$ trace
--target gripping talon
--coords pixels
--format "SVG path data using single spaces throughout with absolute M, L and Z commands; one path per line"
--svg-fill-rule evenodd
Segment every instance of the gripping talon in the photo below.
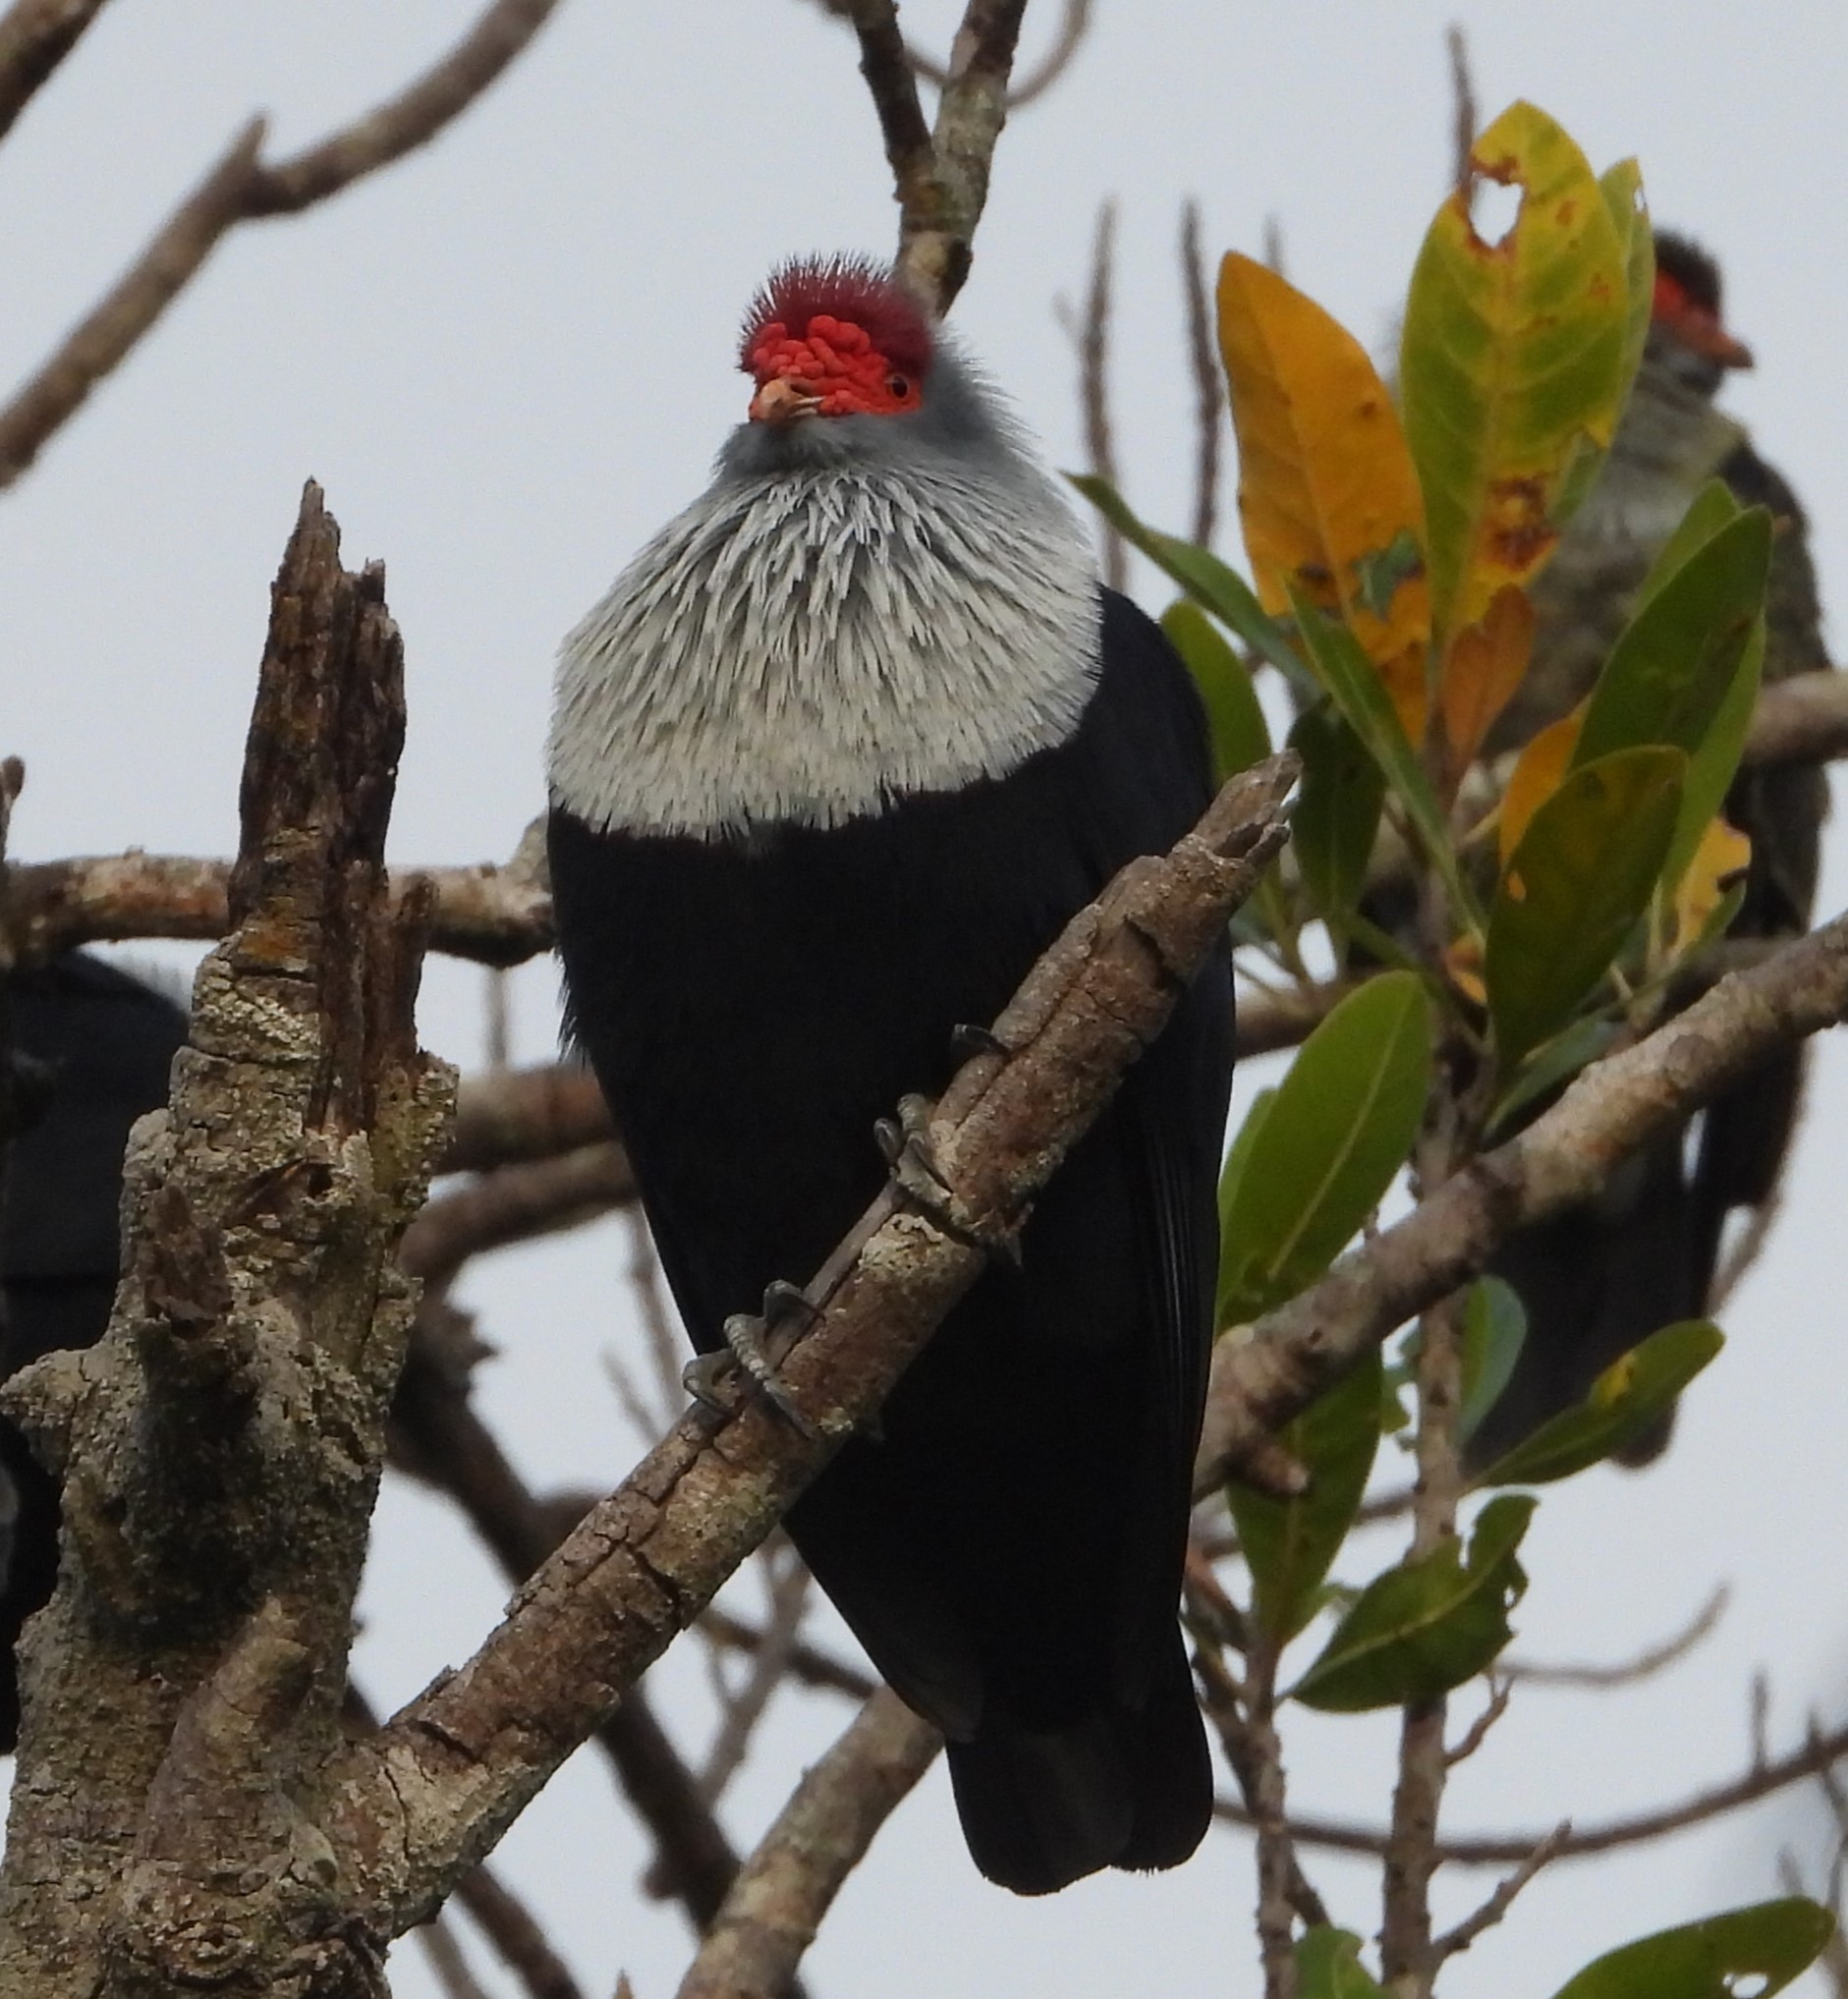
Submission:
M 683 1387 L 693 1400 L 707 1409 L 722 1414 L 726 1413 L 728 1404 L 720 1385 L 724 1377 L 736 1371 L 738 1363 L 731 1350 L 723 1348 L 713 1352 L 698 1354 L 683 1366 L 681 1378 Z
M 952 1027 L 950 1038 L 951 1052 L 960 1063 L 981 1055 L 1004 1056 L 1009 1052 L 1007 1046 L 990 1027 L 979 1024 L 963 1023 Z
M 1016 1268 L 1020 1262 L 1020 1247 L 1014 1232 L 986 1230 L 971 1224 L 937 1161 L 928 1124 L 935 1105 L 923 1095 L 909 1094 L 900 1100 L 898 1121 L 880 1120 L 875 1132 L 895 1186 L 909 1203 L 945 1234 Z
M 731 1358 L 775 1409 L 804 1436 L 816 1441 L 823 1433 L 802 1411 L 776 1371 L 767 1344 L 771 1326 L 770 1317 L 740 1313 L 726 1318 L 723 1335 Z M 792 1285 L 782 1288 L 801 1297 Z M 766 1292 L 766 1306 L 771 1298 Z

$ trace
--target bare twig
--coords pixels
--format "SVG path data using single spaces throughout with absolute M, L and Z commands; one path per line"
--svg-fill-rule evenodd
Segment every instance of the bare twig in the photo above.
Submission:
M 426 1352 L 421 1317 L 392 1414 L 397 1436 L 409 1445 L 420 1473 L 450 1493 L 514 1584 L 522 1583 L 544 1562 L 575 1524 L 548 1507 L 526 1486 L 474 1408 L 463 1385 L 451 1379 Z M 596 1732 L 627 1796 L 654 1839 L 659 1860 L 661 1891 L 680 1901 L 698 1930 L 709 1924 L 737 1872 L 738 1859 L 701 1796 L 697 1782 L 637 1685 Z
M 482 1864 L 462 1879 L 455 1898 L 468 1913 L 531 1999 L 584 1999 L 578 1982 L 553 1950 L 542 1929 L 526 1906 L 487 1865 Z
M 104 0 L 18 0 L 0 21 L 0 137 L 9 131 L 25 108 L 101 10 Z
M 457 1940 L 443 1916 L 438 1916 L 417 1928 L 416 1934 L 433 1972 L 447 1999 L 489 1999 L 489 1995 L 475 1976 Z
M 840 1886 L 865 1855 L 878 1829 L 926 1769 L 942 1744 L 936 1730 L 910 1712 L 894 1694 L 875 1691 L 840 1740 L 807 1774 L 748 1861 L 679 1989 L 679 1999 L 780 1999 Z
M 300 211 L 430 140 L 481 93 L 533 37 L 558 0 L 494 0 L 455 49 L 410 87 L 327 139 L 272 166 L 261 162 L 264 121 L 253 119 L 151 241 L 139 259 L 0 414 L 0 488 L 12 483 L 29 467 L 47 441 L 151 327 L 197 271 L 226 232 L 242 221 Z
M 830 8 L 852 24 L 861 42 L 862 68 L 878 116 L 901 212 L 898 267 L 905 280 L 938 315 L 946 313 L 968 276 L 975 233 L 984 206 L 992 155 L 1007 114 L 1009 80 L 1025 0 L 970 0 L 943 78 L 934 129 L 926 124 L 919 96 L 913 60 L 900 31 L 894 0 L 829 0 Z
M 1459 199 L 1468 204 L 1473 181 L 1472 156 L 1480 122 L 1466 30 L 1460 23 L 1450 24 L 1445 36 L 1451 76 L 1453 106 L 1452 139 L 1452 178 Z
M 1550 1860 L 1558 1856 L 1571 1834 L 1570 1821 L 1564 1821 L 1539 1843 L 1514 1871 L 1503 1879 L 1485 1901 L 1462 1922 L 1435 1939 L 1430 1949 L 1433 1962 L 1438 1965 L 1470 1947 L 1477 1938 L 1503 1918 L 1517 1896 Z
M 1089 28 L 1092 0 L 1068 0 L 1057 35 L 1036 64 L 1006 91 L 1005 103 L 1009 111 L 1025 107 L 1048 90 L 1067 70 Z M 915 72 L 940 90 L 947 83 L 949 72 L 942 63 L 910 43 L 906 50 Z M 835 11 L 846 11 L 839 0 L 826 0 Z
M 1445 1765 L 1452 1768 L 1477 1753 L 1492 1729 L 1505 1715 L 1511 1698 L 1513 1685 L 1499 1666 L 1489 1680 L 1488 1696 L 1482 1710 L 1469 1725 L 1462 1737 L 1445 1750 Z
M 1497 1662 L 1496 1675 L 1506 1682 L 1598 1690 L 1631 1685 L 1653 1676 L 1687 1655 L 1716 1628 L 1729 1602 L 1730 1588 L 1721 1583 L 1683 1630 L 1628 1659 L 1609 1664 L 1531 1662 L 1514 1659 Z
M 1191 197 L 1183 206 L 1180 245 L 1180 258 L 1187 310 L 1189 348 L 1196 392 L 1196 469 L 1193 539 L 1198 546 L 1209 547 L 1215 530 L 1223 416 L 1225 398 L 1209 302 L 1199 203 Z
M 459 1085 L 457 1114 L 439 1169 L 441 1173 L 483 1172 L 518 1162 L 552 1158 L 613 1137 L 613 1126 L 593 1075 L 580 1063 L 566 1062 L 466 1077 Z
M 811 1644 L 798 1641 L 789 1654 L 789 1672 L 803 1684 L 864 1701 L 880 1684 L 867 1673 Z M 712 1643 L 742 1650 L 755 1650 L 764 1641 L 763 1628 L 748 1623 L 715 1604 L 704 1612 L 695 1629 Z
M 637 1199 L 636 1182 L 626 1153 L 617 1141 L 607 1140 L 554 1158 L 505 1166 L 428 1203 L 405 1233 L 399 1259 L 405 1269 L 438 1289 L 448 1284 L 467 1259 L 506 1246 L 569 1228 Z
M 1090 279 L 1083 317 L 1070 329 L 1080 362 L 1080 408 L 1089 470 L 1114 486 L 1119 483 L 1109 407 L 1108 368 L 1115 232 L 1115 202 L 1106 198 L 1099 206 L 1094 229 Z M 1117 528 L 1099 518 L 1100 559 L 1104 582 L 1118 591 L 1126 586 L 1128 569 L 1126 544 Z
M 783 1679 L 799 1638 L 811 1582 L 808 1569 L 791 1543 L 766 1543 L 767 1616 L 761 1638 L 742 1684 L 725 1701 L 719 1728 L 700 1775 L 700 1787 L 708 1802 L 716 1805 L 745 1757 L 754 1730 Z
M 1583 1859 L 1649 1842 L 1694 1828 L 1811 1778 L 1848 1758 L 1848 1726 L 1814 1736 L 1788 1756 L 1755 1765 L 1740 1776 L 1697 1793 L 1676 1804 L 1575 1831 L 1560 1840 L 1552 1857 L 1562 1860 Z M 1458 1866 L 1519 1865 L 1550 1835 L 1527 1830 L 1513 1833 L 1439 1837 L 1433 1849 L 1437 1861 Z M 1388 1835 L 1384 1829 L 1298 1814 L 1291 1821 L 1294 1838 L 1305 1844 L 1333 1851 L 1375 1856 L 1383 1855 Z M 1247 1806 L 1221 1798 L 1214 1810 L 1223 1821 L 1250 1828 L 1256 1820 Z

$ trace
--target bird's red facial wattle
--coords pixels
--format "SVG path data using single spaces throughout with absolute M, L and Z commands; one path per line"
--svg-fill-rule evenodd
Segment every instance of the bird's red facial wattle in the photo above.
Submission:
M 752 420 L 782 425 L 810 416 L 901 415 L 920 406 L 930 351 L 929 327 L 916 303 L 884 270 L 848 260 L 801 260 L 779 270 L 754 307 L 745 330 L 741 361 L 757 385 L 748 412 Z
M 1657 269 L 1652 312 L 1655 323 L 1673 335 L 1687 350 L 1723 367 L 1753 367 L 1753 351 L 1725 328 L 1717 312 L 1698 298 L 1673 274 Z

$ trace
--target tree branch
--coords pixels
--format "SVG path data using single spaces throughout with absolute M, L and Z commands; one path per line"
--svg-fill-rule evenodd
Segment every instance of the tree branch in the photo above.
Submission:
M 758 1398 L 733 1390 L 720 1411 L 691 1411 L 614 1495 L 597 1507 L 523 1590 L 504 1624 L 459 1671 L 431 1688 L 369 1741 L 348 1746 L 334 1774 L 341 1801 L 337 1845 L 353 1859 L 357 1920 L 380 1940 L 421 1917 L 486 1851 L 541 1785 L 711 1596 L 851 1431 L 872 1414 L 941 1316 L 986 1266 L 979 1242 L 1007 1240 L 1038 1189 L 1101 1109 L 1123 1069 L 1160 1028 L 1181 986 L 1210 951 L 1285 837 L 1281 809 L 1297 766 L 1285 755 L 1233 782 L 1169 857 L 1133 862 L 1094 905 L 1075 917 L 995 1024 L 997 1047 L 963 1066 L 930 1120 L 930 1138 L 952 1215 L 947 1230 L 887 1187 L 810 1287 L 814 1316 L 778 1364 L 785 1391 L 808 1420 L 801 1430 Z
M 617 1141 L 605 1140 L 550 1158 L 501 1167 L 456 1192 L 430 1200 L 406 1230 L 399 1256 L 403 1269 L 433 1287 L 445 1287 L 469 1258 L 519 1242 L 573 1227 L 637 1199 L 637 1185 L 626 1153 Z
M 4 136 L 100 11 L 104 0 L 18 0 L 0 21 L 0 138 Z
M 746 1864 L 679 1989 L 679 1999 L 781 1999 L 829 1906 L 890 1813 L 915 1786 L 942 1747 L 938 1731 L 912 1713 L 888 1689 L 875 1690 L 842 1737 L 807 1774 Z
M 1035 67 L 1006 90 L 1006 105 L 1010 111 L 1027 106 L 1051 87 L 1067 70 L 1090 27 L 1092 0 L 1066 0 L 1065 12 L 1053 42 Z M 914 45 L 907 44 L 907 54 L 915 72 L 940 90 L 947 83 L 949 72 L 943 64 Z
M 140 256 L 0 415 L 0 490 L 16 481 L 59 428 L 146 333 L 203 264 L 223 236 L 240 222 L 301 211 L 429 141 L 476 99 L 533 38 L 558 0 L 494 0 L 456 48 L 410 87 L 321 142 L 272 166 L 260 160 L 265 121 L 253 119 L 153 238 Z M 6 110 L 5 29 L 28 9 L 24 0 L 0 26 L 0 119 Z M 63 8 L 39 7 L 39 13 L 93 14 L 96 6 L 69 0 Z
M 1195 1487 L 1202 1494 L 1221 1482 L 1372 1346 L 1478 1274 L 1509 1234 L 1595 1194 L 1617 1163 L 1722 1090 L 1742 1081 L 1778 1045 L 1833 1025 L 1848 1004 L 1848 916 L 1841 916 L 1749 971 L 1734 972 L 1646 1038 L 1585 1070 L 1555 1104 L 1521 1135 L 1471 1162 L 1400 1221 L 1340 1260 L 1321 1280 L 1252 1326 L 1221 1337 L 1216 1350 Z

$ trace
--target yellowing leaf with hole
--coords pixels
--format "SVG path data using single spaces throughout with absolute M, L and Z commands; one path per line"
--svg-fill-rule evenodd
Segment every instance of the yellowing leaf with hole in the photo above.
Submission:
M 1457 631 L 1447 649 L 1439 681 L 1439 702 L 1444 728 L 1449 777 L 1454 783 L 1474 759 L 1486 735 L 1524 678 L 1532 652 L 1535 630 L 1535 609 L 1524 591 L 1510 583 L 1495 592 L 1482 621 Z
M 1414 271 L 1403 333 L 1400 373 L 1406 435 L 1424 492 L 1433 621 L 1441 638 L 1480 622 L 1501 586 L 1529 582 L 1552 551 L 1567 512 L 1589 483 L 1588 465 L 1607 449 L 1630 380 L 1630 246 L 1582 151 L 1552 120 L 1529 103 L 1516 103 L 1484 132 L 1471 152 L 1472 174 L 1522 190 L 1517 220 L 1499 243 L 1486 244 L 1474 227 L 1466 194 L 1453 192 L 1432 221 Z
M 1499 858 L 1504 870 L 1538 807 L 1558 789 L 1573 758 L 1586 710 L 1584 703 L 1535 736 L 1521 752 L 1508 781 L 1498 823 Z
M 1240 459 L 1239 507 L 1260 600 L 1273 615 L 1288 608 L 1290 588 L 1345 621 L 1386 682 L 1409 741 L 1422 741 L 1425 719 L 1424 658 L 1429 632 L 1429 597 L 1422 558 L 1424 516 L 1418 481 L 1392 400 L 1364 348 L 1323 309 L 1265 266 L 1233 252 L 1222 261 L 1217 292 L 1218 328 Z M 1368 569 L 1403 538 L 1407 536 L 1413 559 L 1396 567 L 1383 601 L 1368 588 Z
M 1750 840 L 1720 816 L 1710 820 L 1675 889 L 1672 955 L 1678 956 L 1698 945 L 1732 888 L 1749 866 L 1752 850 Z

